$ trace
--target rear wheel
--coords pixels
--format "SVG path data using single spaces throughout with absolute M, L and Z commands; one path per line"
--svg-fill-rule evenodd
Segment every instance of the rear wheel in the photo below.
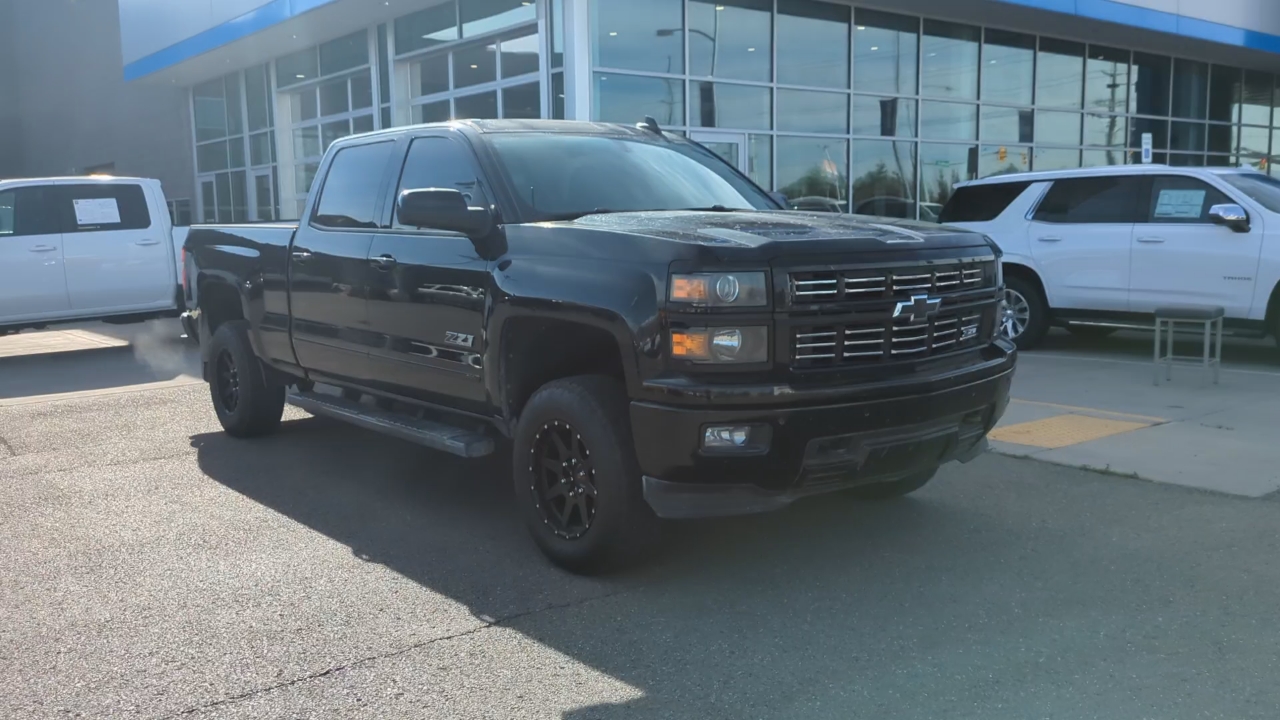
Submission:
M 862 486 L 851 489 L 848 494 L 856 498 L 867 500 L 886 500 L 905 496 L 922 488 L 931 481 L 937 472 L 936 468 L 896 481 Z
M 515 490 L 518 507 L 536 543 L 553 563 L 573 572 L 589 574 L 608 570 L 641 558 L 657 538 L 658 520 L 643 498 L 640 472 L 633 448 L 626 397 L 620 384 L 606 377 L 584 376 L 551 382 L 536 392 L 523 411 L 516 434 L 513 456 Z
M 281 384 L 270 381 L 260 361 L 254 353 L 248 335 L 248 321 L 238 320 L 223 323 L 213 335 L 209 351 L 211 397 L 220 422 L 230 436 L 245 438 L 269 434 L 277 429 L 282 419 L 286 387 Z
M 1033 283 L 1018 276 L 1006 277 L 1005 304 L 1005 315 L 1002 321 L 1003 333 L 1022 350 L 1031 349 L 1040 343 L 1049 329 L 1048 306 L 1039 288 Z

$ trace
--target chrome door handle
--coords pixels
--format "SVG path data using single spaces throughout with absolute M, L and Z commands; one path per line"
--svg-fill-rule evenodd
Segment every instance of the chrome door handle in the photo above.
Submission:
M 295 250 L 291 252 L 293 260 L 300 262 L 305 262 L 311 259 L 312 253 L 306 250 Z
M 1166 239 L 1159 237 L 1153 237 L 1150 236 L 1146 237 L 1140 237 L 1136 240 L 1141 243 L 1153 244 L 1164 243 Z
M 29 252 L 38 253 L 55 252 L 58 248 L 54 246 L 44 245 L 37 245 L 29 248 Z
M 1037 239 L 1041 242 L 1061 242 L 1063 238 L 1059 236 L 1042 236 Z
M 393 267 L 398 263 L 397 259 L 389 255 L 382 255 L 375 257 L 371 257 L 370 262 L 374 264 L 377 269 L 384 270 L 388 270 Z
M 145 239 L 136 241 L 135 244 L 139 246 L 151 246 L 158 245 L 159 241 L 155 240 Z

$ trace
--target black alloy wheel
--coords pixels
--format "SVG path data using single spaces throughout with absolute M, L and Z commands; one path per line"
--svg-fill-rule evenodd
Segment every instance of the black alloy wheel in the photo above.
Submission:
M 559 538 L 576 541 L 590 531 L 596 515 L 598 496 L 595 473 L 590 451 L 581 435 L 567 422 L 554 420 L 544 424 L 536 434 L 530 450 L 529 470 L 531 479 L 530 492 L 543 521 Z
M 226 413 L 235 413 L 240 403 L 240 381 L 239 372 L 230 350 L 222 350 L 217 359 L 216 366 L 215 381 L 217 385 L 217 395 Z

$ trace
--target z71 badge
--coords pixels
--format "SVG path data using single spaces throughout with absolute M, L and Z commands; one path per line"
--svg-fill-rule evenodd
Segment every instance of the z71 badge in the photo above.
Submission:
M 474 341 L 474 336 L 455 332 L 446 331 L 444 341 L 447 344 L 467 348 L 473 347 Z

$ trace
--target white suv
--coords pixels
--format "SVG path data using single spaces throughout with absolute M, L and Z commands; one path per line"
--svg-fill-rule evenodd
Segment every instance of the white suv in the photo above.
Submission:
M 1037 345 L 1051 325 L 1063 325 L 1075 333 L 1097 336 L 1116 331 L 1114 325 L 1151 324 L 1156 308 L 1173 305 L 1223 306 L 1227 327 L 1240 334 L 1280 336 L 1280 181 L 1252 170 L 1132 165 L 1075 170 L 1006 175 L 960 184 L 940 214 L 940 222 L 985 233 L 1002 248 L 1007 293 L 1006 331 L 1023 349 Z

